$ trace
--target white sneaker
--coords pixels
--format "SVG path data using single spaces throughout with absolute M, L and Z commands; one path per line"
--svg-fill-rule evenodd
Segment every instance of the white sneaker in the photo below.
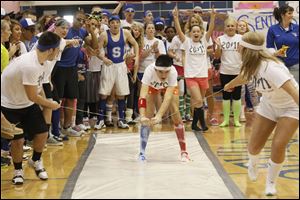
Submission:
M 189 156 L 187 152 L 182 152 L 181 155 L 181 161 L 184 162 L 188 162 L 192 160 L 190 159 Z
M 97 130 L 101 130 L 101 129 L 106 127 L 105 122 L 104 124 L 104 120 L 100 120 L 99 123 L 98 123 L 93 127 Z
M 139 153 L 139 155 L 138 160 L 142 162 L 146 162 L 147 160 L 144 154 L 143 153 Z
M 118 123 L 118 128 L 125 129 L 129 129 L 129 125 L 124 121 L 123 120 L 119 120 Z
M 276 186 L 274 182 L 267 182 L 266 185 L 265 194 L 268 196 L 272 196 L 276 195 L 277 191 L 276 190 Z
M 86 126 L 84 124 L 80 124 L 78 125 L 80 129 L 84 131 L 88 130 Z
M 241 122 L 246 122 L 246 118 L 245 115 L 240 115 L 239 120 Z
M 46 171 L 43 165 L 43 164 L 42 160 L 38 160 L 34 162 L 31 157 L 28 161 L 29 166 L 33 168 L 34 168 L 36 175 L 42 180 L 47 180 L 48 178 L 47 172 Z
M 258 166 L 256 165 L 254 166 L 250 163 L 248 163 L 248 176 L 251 181 L 255 181 L 257 180 L 258 172 Z
M 24 173 L 22 169 L 18 169 L 20 170 L 14 170 L 14 176 L 12 180 L 12 183 L 15 185 L 22 185 L 24 182 Z
M 79 131 L 75 130 L 71 127 L 70 127 L 66 129 L 61 130 L 63 131 L 61 132 L 65 135 L 72 137 L 80 137 L 82 133 Z
M 47 144 L 50 146 L 63 146 L 63 142 L 57 140 L 52 136 L 50 136 L 47 140 Z
M 23 145 L 23 151 L 26 152 L 32 150 L 32 147 L 25 145 Z

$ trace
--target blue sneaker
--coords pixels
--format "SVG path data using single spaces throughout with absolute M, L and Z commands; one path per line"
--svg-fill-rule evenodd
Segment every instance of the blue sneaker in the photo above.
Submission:
M 142 153 L 140 153 L 139 156 L 138 160 L 144 162 L 146 162 L 146 158 L 144 154 Z

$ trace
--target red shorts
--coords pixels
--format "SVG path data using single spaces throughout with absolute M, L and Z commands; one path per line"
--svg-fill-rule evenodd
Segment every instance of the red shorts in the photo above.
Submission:
M 195 86 L 199 86 L 200 89 L 204 89 L 205 90 L 209 88 L 208 79 L 209 78 L 188 78 L 184 79 L 186 80 L 187 89 L 188 87 L 189 89 Z
M 176 65 L 173 65 L 175 68 L 177 72 L 179 77 L 183 77 L 184 75 L 184 67 Z
M 156 94 L 160 93 L 165 94 L 166 90 L 167 89 L 160 89 L 160 90 L 150 87 L 149 86 L 148 94 Z M 176 87 L 173 92 L 174 95 L 178 95 L 179 93 L 178 87 Z

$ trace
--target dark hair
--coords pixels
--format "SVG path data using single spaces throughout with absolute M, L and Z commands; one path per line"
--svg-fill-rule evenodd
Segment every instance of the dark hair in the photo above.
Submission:
M 175 27 L 171 26 L 167 26 L 164 31 L 166 33 L 168 29 L 173 29 L 176 34 L 176 30 Z
M 55 27 L 65 26 L 64 25 L 70 26 L 69 22 L 66 20 L 62 18 L 60 19 L 59 19 L 56 21 L 55 21 L 54 25 L 55 23 Z
M 154 28 L 155 26 L 153 21 L 149 22 L 147 22 L 144 27 L 144 30 L 146 30 L 148 25 L 151 24 L 153 24 Z
M 274 8 L 273 15 L 277 21 L 282 22 L 282 18 L 281 15 L 283 15 L 287 13 L 287 12 L 294 11 L 294 8 L 288 5 L 289 4 L 285 4 L 283 5 L 278 8 L 279 7 Z
M 59 43 L 59 42 L 61 38 L 56 34 L 52 32 L 48 31 L 45 32 L 40 36 L 38 41 L 38 45 L 45 46 L 49 46 L 54 45 L 58 43 Z
M 165 54 L 161 54 L 156 60 L 155 64 L 156 66 L 165 67 L 169 67 L 173 65 L 173 59 L 169 56 Z

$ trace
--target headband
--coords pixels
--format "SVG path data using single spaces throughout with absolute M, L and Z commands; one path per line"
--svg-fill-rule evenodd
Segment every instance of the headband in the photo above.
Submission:
M 262 45 L 253 45 L 242 40 L 239 42 L 239 46 L 240 45 L 247 48 L 254 50 L 263 50 L 264 48 L 264 46 Z
M 42 45 L 38 43 L 37 48 L 42 51 L 45 51 L 50 49 L 59 47 L 60 43 L 60 39 L 56 44 L 48 45 Z
M 168 71 L 172 68 L 169 67 L 166 67 L 156 66 L 154 68 L 157 70 L 164 71 Z

